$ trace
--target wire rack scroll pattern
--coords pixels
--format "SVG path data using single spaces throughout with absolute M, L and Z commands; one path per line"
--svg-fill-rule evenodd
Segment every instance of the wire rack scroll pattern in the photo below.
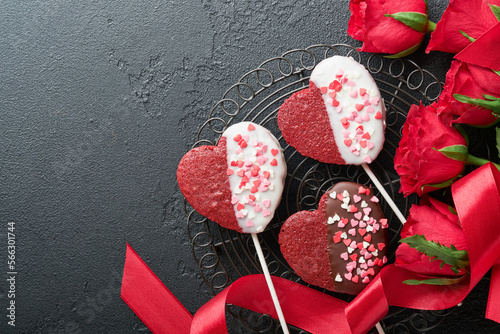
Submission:
M 316 45 L 303 49 L 292 50 L 264 62 L 257 68 L 248 72 L 235 84 L 230 87 L 211 110 L 204 124 L 200 126 L 194 147 L 205 145 L 216 145 L 223 131 L 230 125 L 243 121 L 251 121 L 263 125 L 277 137 L 284 150 L 288 168 L 288 173 L 281 203 L 272 222 L 259 236 L 271 274 L 305 284 L 286 263 L 279 250 L 278 236 L 282 223 L 292 214 L 301 210 L 314 210 L 323 193 L 335 183 L 346 180 L 368 185 L 370 180 L 361 167 L 324 164 L 302 156 L 283 140 L 276 121 L 277 113 L 284 100 L 294 93 L 308 86 L 310 73 L 321 60 L 334 55 L 349 56 L 366 66 L 379 87 L 387 109 L 386 139 L 383 150 L 370 166 L 403 213 L 407 214 L 410 206 L 416 202 L 416 197 L 403 198 L 399 192 L 399 178 L 394 170 L 393 160 L 407 113 L 411 105 L 420 103 L 429 104 L 437 99 L 442 89 L 442 83 L 436 76 L 409 60 L 399 59 L 392 60 L 378 56 L 359 53 L 354 46 L 338 45 Z M 187 233 L 192 245 L 192 253 L 198 265 L 202 277 L 214 295 L 242 276 L 261 272 L 250 236 L 225 229 L 201 216 L 185 202 L 185 210 L 187 218 Z M 418 311 L 392 308 L 382 323 L 387 333 L 422 333 L 438 325 L 448 311 L 442 312 Z M 278 333 L 279 325 L 266 315 L 259 315 L 229 306 L 228 311 L 248 332 L 261 333 Z M 381 197 L 381 206 L 390 222 L 390 242 L 389 253 L 393 259 L 401 224 Z M 306 333 L 297 329 L 296 333 Z

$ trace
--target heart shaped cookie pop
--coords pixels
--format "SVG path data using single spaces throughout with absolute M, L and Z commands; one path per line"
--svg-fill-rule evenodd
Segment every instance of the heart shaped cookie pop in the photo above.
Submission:
M 177 172 L 177 179 L 181 192 L 196 211 L 224 227 L 246 233 L 257 233 L 262 232 L 271 220 L 280 201 L 286 175 L 286 165 L 280 144 L 274 136 L 265 128 L 252 122 L 241 122 L 230 127 L 223 133 L 217 146 L 203 146 L 192 149 L 180 161 Z
M 308 156 L 325 163 L 359 165 L 365 163 L 371 163 L 377 156 L 383 147 L 385 124 L 385 107 L 377 86 L 365 67 L 350 57 L 334 56 L 321 61 L 311 73 L 309 88 L 299 91 L 286 100 L 280 108 L 278 115 L 278 124 L 286 141 L 304 156 Z
M 316 211 L 300 211 L 289 217 L 282 227 L 279 237 L 280 246 L 284 257 L 297 274 L 306 282 L 333 291 L 355 295 L 362 291 L 365 286 L 373 279 L 387 261 L 386 253 L 388 224 L 378 204 L 378 198 L 373 195 L 371 189 L 352 182 L 340 182 L 323 195 Z

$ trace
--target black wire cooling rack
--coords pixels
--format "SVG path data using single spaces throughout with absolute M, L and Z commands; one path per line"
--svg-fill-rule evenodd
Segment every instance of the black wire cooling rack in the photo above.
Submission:
M 301 210 L 315 210 L 322 194 L 337 182 L 348 180 L 367 185 L 371 183 L 361 166 L 345 166 L 325 164 L 303 156 L 285 142 L 277 125 L 277 113 L 284 100 L 294 93 L 308 86 L 310 73 L 321 60 L 334 55 L 350 56 L 365 66 L 374 78 L 384 99 L 387 111 L 386 140 L 383 149 L 376 160 L 369 165 L 403 213 L 407 215 L 411 205 L 417 202 L 417 196 L 404 197 L 399 192 L 399 178 L 394 169 L 393 160 L 407 113 L 412 104 L 430 104 L 437 99 L 442 89 L 442 82 L 435 76 L 408 59 L 388 59 L 375 54 L 364 54 L 357 52 L 354 46 L 337 44 L 333 45 L 316 45 L 303 49 L 292 50 L 264 62 L 258 67 L 242 76 L 240 80 L 229 88 L 211 110 L 205 122 L 200 126 L 193 147 L 204 145 L 216 145 L 223 131 L 230 125 L 243 121 L 250 121 L 261 124 L 274 134 L 284 149 L 288 170 L 283 197 L 273 220 L 259 237 L 271 274 L 305 284 L 288 265 L 280 253 L 278 236 L 282 223 L 292 214 Z M 199 267 L 201 276 L 214 295 L 242 276 L 261 272 L 259 262 L 250 236 L 225 229 L 201 216 L 185 201 L 185 209 L 187 220 L 187 233 L 191 243 L 192 254 Z M 387 333 L 423 333 L 436 327 L 454 309 L 430 312 L 391 307 L 388 315 L 380 322 Z M 231 332 L 258 333 L 281 333 L 280 325 L 269 316 L 257 314 L 228 305 L 228 326 L 236 328 Z M 382 196 L 378 196 L 383 210 L 390 223 L 390 246 L 387 251 L 392 262 L 397 246 L 401 224 Z M 349 301 L 349 297 L 334 293 L 336 297 Z M 307 333 L 298 329 L 291 328 L 292 333 Z

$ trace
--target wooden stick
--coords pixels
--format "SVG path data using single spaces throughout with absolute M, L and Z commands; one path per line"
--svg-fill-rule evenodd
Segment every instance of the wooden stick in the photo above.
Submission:
M 258 239 L 257 234 L 251 233 L 252 237 L 259 259 L 266 281 L 274 304 L 281 326 L 284 334 L 289 334 L 289 332 L 277 295 L 267 265 L 260 243 Z

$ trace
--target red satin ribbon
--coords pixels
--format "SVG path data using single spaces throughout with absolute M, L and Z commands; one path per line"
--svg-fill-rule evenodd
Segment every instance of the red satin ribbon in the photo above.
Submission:
M 500 232 L 498 226 L 500 219 L 500 173 L 493 165 L 487 164 L 458 181 L 451 187 L 456 208 L 467 242 L 471 267 L 470 274 L 461 283 L 450 286 L 436 286 L 428 285 L 412 286 L 401 283 L 408 279 L 422 279 L 423 277 L 394 265 L 385 266 L 370 285 L 350 303 L 345 302 L 301 285 L 281 278 L 272 277 L 287 322 L 312 333 L 366 333 L 387 313 L 389 305 L 418 309 L 435 310 L 450 308 L 462 301 L 489 269 L 493 267 L 486 317 L 500 323 Z M 239 279 L 200 308 L 193 318 L 131 248 L 128 244 L 122 286 L 122 298 L 147 326 L 154 333 L 227 333 L 225 318 L 225 305 L 229 303 L 260 313 L 266 313 L 277 318 L 265 280 L 262 275 L 249 275 Z

